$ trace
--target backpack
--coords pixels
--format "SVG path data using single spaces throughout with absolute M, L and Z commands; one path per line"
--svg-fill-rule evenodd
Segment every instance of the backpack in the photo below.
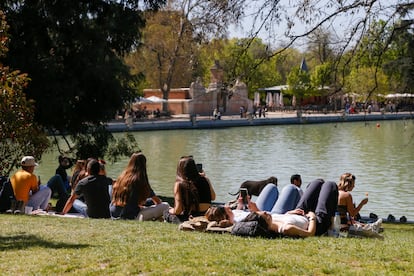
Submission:
M 15 197 L 12 185 L 9 178 L 4 176 L 0 176 L 0 212 L 5 212 L 5 211 L 10 209 L 11 207 L 11 202 L 15 200 Z

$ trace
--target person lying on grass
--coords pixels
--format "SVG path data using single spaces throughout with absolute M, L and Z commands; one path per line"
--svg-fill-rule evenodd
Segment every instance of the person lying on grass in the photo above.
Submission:
M 299 237 L 315 236 L 316 224 L 316 215 L 312 212 L 304 214 L 303 210 L 297 209 L 290 211 L 285 214 L 271 214 L 267 212 L 258 210 L 254 202 L 252 202 L 248 198 L 248 205 L 250 210 L 256 210 L 254 211 L 248 212 L 241 210 L 231 210 L 231 207 L 225 206 L 211 207 L 206 213 L 206 218 L 210 221 L 214 221 L 218 222 L 220 227 L 225 227 L 233 224 L 239 222 L 258 221 L 259 225 L 266 229 L 286 236 Z
M 337 207 L 338 197 L 338 191 L 336 183 L 329 181 L 326 182 L 321 179 L 316 179 L 308 184 L 307 188 L 297 205 L 295 209 L 284 214 L 268 214 L 258 209 L 256 204 L 250 201 L 248 196 L 248 211 L 240 210 L 231 210 L 228 206 L 212 207 L 206 213 L 206 218 L 211 221 L 216 221 L 222 226 L 244 221 L 257 221 L 264 224 L 266 229 L 288 236 L 297 236 L 304 237 L 317 235 L 318 236 L 326 234 L 331 225 Z M 243 200 L 240 196 L 238 200 L 239 206 L 243 207 Z

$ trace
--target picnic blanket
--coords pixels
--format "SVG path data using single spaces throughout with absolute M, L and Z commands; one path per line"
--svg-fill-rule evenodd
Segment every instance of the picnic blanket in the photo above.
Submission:
M 64 215 L 58 214 L 60 213 L 51 212 L 47 212 L 43 210 L 38 209 L 33 211 L 28 215 L 32 215 L 49 216 L 54 216 L 68 218 L 85 218 L 82 214 L 78 213 L 68 213 Z

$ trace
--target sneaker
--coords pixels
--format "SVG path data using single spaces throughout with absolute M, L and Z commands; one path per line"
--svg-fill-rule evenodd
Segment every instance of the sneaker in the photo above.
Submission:
M 13 214 L 16 208 L 16 204 L 17 204 L 16 200 L 11 200 L 11 204 L 10 209 L 6 210 L 6 214 Z
M 382 220 L 381 218 L 379 219 L 375 222 L 371 224 L 372 230 L 376 232 L 377 233 L 379 233 L 382 225 Z
M 14 214 L 19 214 L 24 213 L 25 204 L 24 201 L 17 201 L 15 211 L 14 209 Z
M 374 238 L 383 240 L 384 238 L 383 236 L 376 232 L 371 229 L 369 229 L 365 228 L 366 226 L 370 226 L 368 227 L 371 228 L 373 227 L 370 225 L 365 225 L 363 229 L 363 227 L 360 226 L 362 225 L 351 225 L 351 226 L 348 233 L 348 237 L 363 238 Z

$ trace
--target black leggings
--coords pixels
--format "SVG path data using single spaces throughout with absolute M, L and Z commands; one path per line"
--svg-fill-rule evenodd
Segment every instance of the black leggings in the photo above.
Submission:
M 329 228 L 331 224 L 331 220 L 335 213 L 337 209 L 338 197 L 338 188 L 335 182 L 331 181 L 326 182 L 321 179 L 317 179 L 309 183 L 303 195 L 298 203 L 296 208 L 302 209 L 306 212 L 312 211 L 316 214 L 317 218 L 316 232 L 315 235 L 318 236 L 325 234 Z

